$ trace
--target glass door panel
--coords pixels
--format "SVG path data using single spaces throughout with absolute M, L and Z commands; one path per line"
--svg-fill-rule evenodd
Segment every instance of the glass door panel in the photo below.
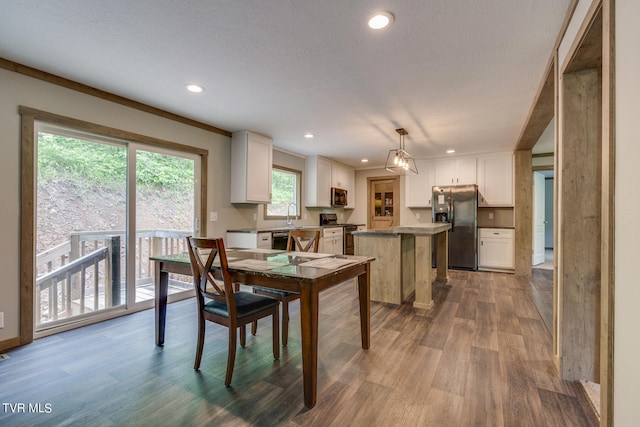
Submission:
M 135 241 L 135 295 L 133 300 L 137 303 L 154 298 L 154 263 L 149 257 L 186 252 L 186 242 L 185 237 L 193 234 L 196 208 L 196 159 L 180 156 L 175 153 L 143 150 L 139 148 L 135 150 L 136 155 L 135 226 L 136 230 Z M 169 278 L 169 294 L 192 292 L 193 286 L 191 277 L 171 274 Z
M 71 322 L 79 318 L 92 316 L 99 312 L 124 305 L 126 301 L 126 255 L 125 242 L 126 219 L 127 147 L 123 144 L 92 140 L 88 136 L 55 128 L 49 129 L 43 126 L 39 128 L 37 144 L 36 233 L 36 258 L 35 311 L 36 331 Z

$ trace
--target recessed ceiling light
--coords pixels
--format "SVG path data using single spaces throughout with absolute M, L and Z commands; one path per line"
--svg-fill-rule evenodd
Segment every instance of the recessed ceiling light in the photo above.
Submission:
M 454 149 L 450 149 L 446 151 L 447 154 L 451 154 L 455 153 L 455 150 Z
M 188 84 L 187 83 L 186 88 L 189 92 L 195 93 L 199 93 L 203 92 L 205 88 L 201 85 L 197 84 Z
M 368 161 L 369 160 L 365 158 L 360 161 L 363 163 L 367 163 Z
M 382 29 L 386 27 L 392 23 L 394 19 L 394 15 L 391 13 L 386 11 L 377 12 L 371 16 L 368 22 L 368 26 L 373 29 Z
M 305 133 L 304 136 L 305 138 L 310 139 L 314 138 L 314 134 L 312 133 Z

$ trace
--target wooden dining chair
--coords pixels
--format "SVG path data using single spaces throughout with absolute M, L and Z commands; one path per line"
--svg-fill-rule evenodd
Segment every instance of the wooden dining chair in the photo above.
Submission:
M 287 251 L 312 252 L 318 253 L 320 234 L 320 230 L 311 231 L 305 230 L 290 230 L 288 238 Z M 289 302 L 297 299 L 301 296 L 297 293 L 268 288 L 254 287 L 253 292 L 260 295 L 269 296 L 275 298 L 282 303 L 282 345 L 287 347 L 288 341 L 288 334 L 289 316 L 288 312 Z M 252 323 L 252 334 L 255 335 L 257 331 L 257 321 Z
M 196 354 L 194 369 L 198 370 L 200 366 L 204 344 L 205 330 L 205 320 L 229 327 L 229 343 L 225 384 L 228 388 L 231 382 L 235 360 L 237 335 L 236 330 L 240 328 L 240 343 L 243 348 L 246 343 L 246 325 L 264 317 L 272 316 L 273 352 L 274 359 L 278 360 L 280 355 L 279 334 L 279 301 L 272 297 L 257 295 L 249 292 L 235 291 L 229 271 L 223 239 L 215 239 L 192 237 L 187 237 L 187 244 L 196 293 L 198 310 L 198 334 Z M 216 272 L 216 276 L 221 276 L 222 284 L 215 278 L 212 266 L 217 255 L 221 269 Z

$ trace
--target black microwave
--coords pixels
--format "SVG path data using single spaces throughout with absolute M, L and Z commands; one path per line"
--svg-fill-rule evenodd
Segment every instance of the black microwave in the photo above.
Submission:
M 343 207 L 347 205 L 347 190 L 342 189 L 333 187 L 331 189 L 331 205 L 334 207 Z

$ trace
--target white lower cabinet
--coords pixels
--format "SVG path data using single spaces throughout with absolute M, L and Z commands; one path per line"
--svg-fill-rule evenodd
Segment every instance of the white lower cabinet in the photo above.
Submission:
M 484 228 L 480 228 L 478 235 L 478 261 L 479 269 L 514 270 L 514 229 Z
M 320 243 L 319 252 L 322 253 L 334 254 L 343 255 L 343 243 L 344 236 L 343 227 L 327 227 L 322 230 L 322 237 Z
M 225 244 L 226 248 L 240 248 L 253 249 L 257 248 L 264 249 L 271 249 L 272 245 L 272 236 L 271 232 L 257 232 L 254 231 L 250 232 L 227 232 L 227 238 Z

